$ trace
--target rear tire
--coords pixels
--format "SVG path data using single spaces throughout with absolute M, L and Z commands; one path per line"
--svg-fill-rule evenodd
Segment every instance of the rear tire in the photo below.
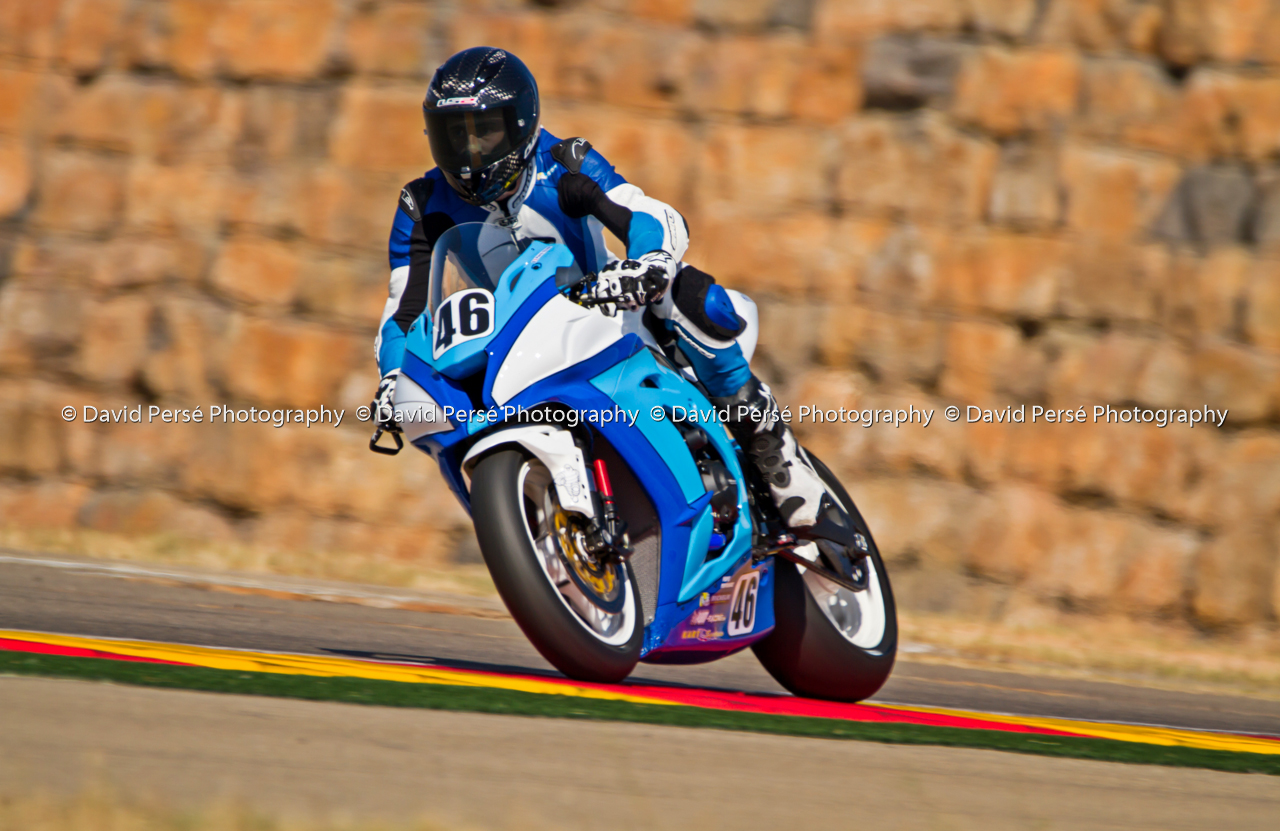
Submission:
M 632 671 L 639 659 L 644 635 L 643 616 L 634 576 L 628 563 L 618 567 L 620 611 L 601 610 L 569 577 L 555 536 L 542 533 L 546 517 L 538 495 L 554 487 L 544 465 L 520 449 L 501 449 L 483 458 L 475 468 L 472 479 L 472 514 L 480 550 L 502 599 L 518 625 L 538 651 L 563 674 L 577 680 L 605 683 L 621 681 Z
M 776 627 L 770 635 L 752 647 L 764 667 L 785 688 L 799 696 L 845 701 L 859 701 L 876 693 L 891 674 L 896 654 L 897 636 L 896 610 L 886 569 L 868 527 L 853 502 L 833 473 L 816 456 L 807 455 L 832 495 L 842 504 L 857 530 L 868 539 L 870 582 L 868 589 L 855 594 L 825 581 L 810 570 L 802 574 L 792 562 L 776 560 L 775 609 Z M 829 611 L 825 611 L 818 598 L 824 601 Z

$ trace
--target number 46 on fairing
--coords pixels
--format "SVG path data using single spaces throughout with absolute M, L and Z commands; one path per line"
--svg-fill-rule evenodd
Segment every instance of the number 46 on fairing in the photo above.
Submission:
M 445 352 L 457 345 L 490 334 L 494 326 L 494 297 L 488 290 L 478 288 L 456 292 L 443 301 L 437 309 L 434 318 L 433 358 L 437 359 Z

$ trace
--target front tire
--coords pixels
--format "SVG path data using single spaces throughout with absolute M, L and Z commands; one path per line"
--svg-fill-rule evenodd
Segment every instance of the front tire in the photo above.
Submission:
M 472 476 L 471 508 L 479 546 L 499 594 L 518 625 L 538 651 L 566 676 L 577 680 L 605 683 L 619 682 L 632 671 L 640 657 L 644 628 L 639 596 L 630 566 L 626 562 L 608 567 L 602 580 L 594 583 L 573 572 L 576 557 L 582 556 L 560 532 L 564 516 L 556 501 L 549 471 L 535 458 L 518 449 L 501 449 L 481 459 Z M 598 596 L 592 588 L 604 584 L 611 590 Z
M 806 454 L 826 486 L 849 515 L 855 528 L 868 540 L 869 586 L 865 591 L 854 593 L 828 582 L 809 569 L 803 573 L 791 561 L 776 561 L 775 607 L 776 627 L 772 633 L 751 648 L 769 673 L 788 690 L 799 696 L 856 702 L 875 694 L 891 674 L 896 654 L 897 636 L 896 609 L 884 564 L 864 519 L 835 475 L 816 456 Z

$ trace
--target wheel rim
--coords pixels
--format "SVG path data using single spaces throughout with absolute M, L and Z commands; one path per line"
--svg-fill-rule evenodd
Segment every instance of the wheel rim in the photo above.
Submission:
M 876 654 L 885 634 L 887 616 L 879 571 L 874 558 L 868 554 L 864 561 L 868 574 L 868 586 L 864 591 L 854 592 L 823 578 L 812 570 L 803 569 L 802 574 L 807 589 L 819 607 L 837 631 L 848 641 L 862 649 Z M 805 555 L 815 559 L 819 556 L 814 543 L 807 543 Z M 848 514 L 852 513 L 832 489 L 828 488 L 830 494 Z
M 625 645 L 634 634 L 638 618 L 634 586 L 625 567 L 620 564 L 603 565 L 594 561 L 581 550 L 580 535 L 574 532 L 556 499 L 551 474 L 543 464 L 535 459 L 524 462 L 519 473 L 519 487 L 526 532 L 542 571 L 558 597 L 579 624 L 595 638 L 611 646 Z

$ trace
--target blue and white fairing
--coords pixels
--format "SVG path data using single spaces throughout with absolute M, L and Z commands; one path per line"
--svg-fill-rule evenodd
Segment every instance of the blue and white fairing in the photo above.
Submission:
M 712 405 L 688 379 L 657 358 L 635 314 L 609 317 L 570 301 L 564 293 L 583 276 L 567 247 L 540 241 L 515 240 L 499 225 L 472 223 L 451 228 L 435 246 L 429 306 L 408 331 L 405 358 L 397 386 L 396 407 L 410 411 L 402 429 L 415 446 L 433 456 L 461 503 L 470 509 L 464 459 L 481 441 L 487 446 L 504 442 L 503 430 L 541 431 L 543 443 L 569 435 L 556 428 L 517 422 L 507 414 L 549 404 L 584 413 L 622 410 L 636 415 L 635 420 L 601 420 L 589 426 L 617 452 L 651 501 L 660 527 L 655 608 L 645 610 L 648 621 L 643 652 L 647 660 L 689 662 L 714 659 L 746 646 L 768 633 L 774 625 L 772 560 L 752 564 L 752 520 L 737 447 L 723 427 L 710 423 L 707 436 L 737 484 L 739 509 L 731 530 L 713 538 L 712 496 L 679 429 L 654 413 L 709 411 Z M 730 605 L 738 591 L 749 591 L 752 603 L 736 602 L 737 619 Z

